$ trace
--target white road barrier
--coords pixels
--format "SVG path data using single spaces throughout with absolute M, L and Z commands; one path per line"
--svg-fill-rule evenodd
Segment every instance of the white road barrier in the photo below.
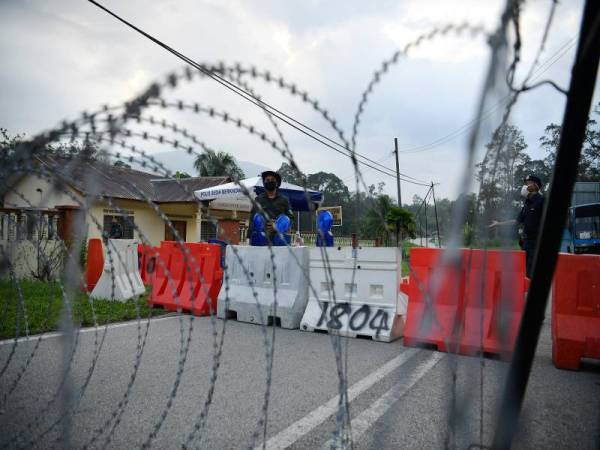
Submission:
M 137 248 L 138 242 L 132 239 L 110 239 L 105 247 L 104 264 L 102 274 L 90 296 L 95 299 L 107 299 L 121 301 L 127 300 L 144 293 L 145 289 L 139 272 Z
M 294 329 L 299 327 L 308 299 L 308 282 L 304 273 L 309 267 L 309 253 L 307 247 L 272 247 L 270 252 L 269 247 L 237 246 L 228 246 L 226 250 L 226 273 L 217 303 L 217 314 L 219 318 L 234 318 L 240 321 L 261 324 L 270 324 L 279 322 L 282 328 Z M 275 297 L 277 302 L 275 308 Z
M 309 289 L 309 301 L 299 328 L 305 331 L 323 330 L 350 337 L 367 336 L 379 341 L 389 342 L 402 336 L 407 300 L 400 295 L 399 290 L 401 275 L 401 254 L 399 248 L 368 248 L 334 247 L 332 248 L 313 248 L 310 252 L 310 278 L 313 289 Z

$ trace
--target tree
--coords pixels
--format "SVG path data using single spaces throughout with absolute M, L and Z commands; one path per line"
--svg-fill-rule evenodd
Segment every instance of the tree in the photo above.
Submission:
M 278 172 L 284 181 L 301 186 L 303 186 L 306 180 L 306 175 L 296 168 L 292 167 L 289 163 L 284 162 L 278 170 Z
M 191 178 L 191 176 L 186 172 L 180 172 L 181 171 L 177 170 L 174 175 L 174 177 L 178 179 Z
M 194 165 L 200 176 L 208 177 L 211 176 L 228 176 L 235 180 L 244 179 L 244 174 L 232 155 L 226 152 L 207 150 L 205 152 L 197 156 Z
M 479 226 L 496 219 L 514 218 L 517 214 L 520 203 L 518 195 L 518 188 L 524 183 L 521 175 L 522 167 L 532 160 L 525 152 L 527 145 L 520 129 L 512 125 L 505 125 L 494 132 L 492 139 L 486 146 L 487 151 L 482 162 L 477 165 L 478 169 L 477 178 L 480 183 L 479 202 L 483 216 Z
M 376 196 L 371 206 L 366 210 L 364 223 L 362 228 L 365 235 L 371 237 L 383 237 L 387 243 L 389 240 L 391 230 L 388 221 L 394 202 L 388 195 L 385 194 Z
M 5 128 L 0 128 L 0 163 L 4 166 L 10 161 L 14 154 L 15 149 L 21 141 L 24 135 L 18 135 L 10 136 Z
M 588 119 L 578 170 L 577 181 L 600 181 L 600 128 L 596 119 Z M 544 135 L 539 139 L 541 147 L 546 150 L 547 155 L 544 161 L 550 172 L 553 170 L 561 134 L 561 126 L 553 123 L 552 123 L 545 128 Z M 600 115 L 600 101 L 594 109 L 594 116 Z
M 101 160 L 108 163 L 109 157 L 108 153 L 104 150 L 99 148 L 95 142 L 87 140 L 83 142 L 76 141 L 70 142 L 55 142 L 47 145 L 39 154 L 41 156 L 52 156 L 56 158 L 81 158 L 87 160 Z M 23 142 L 24 134 L 12 136 L 9 135 L 6 129 L 0 127 L 0 165 L 4 167 L 9 164 L 14 156 L 18 146 Z
M 523 181 L 527 175 L 534 174 L 538 176 L 545 185 L 549 183 L 553 169 L 552 165 L 548 165 L 547 161 L 542 159 L 538 160 L 532 160 L 530 159 L 524 163 L 518 166 L 515 171 L 515 177 L 517 181 L 519 180 Z
M 109 154 L 104 150 L 99 148 L 95 142 L 91 141 L 86 141 L 82 142 L 76 141 L 71 142 L 58 142 L 47 145 L 44 154 L 58 158 L 80 158 L 93 161 L 100 160 L 109 163 Z M 125 167 L 129 165 L 121 161 L 122 165 L 120 167 Z M 115 166 L 119 167 L 116 163 Z
M 350 198 L 350 193 L 348 188 L 341 179 L 334 174 L 321 171 L 307 176 L 307 187 L 311 189 L 316 190 L 323 193 L 324 197 L 324 206 L 335 206 L 342 205 L 348 202 Z
M 385 219 L 391 230 L 395 232 L 397 246 L 405 236 L 415 239 L 416 235 L 415 231 L 416 229 L 416 224 L 412 213 L 400 207 L 391 205 Z
M 523 182 L 516 177 L 517 168 L 532 160 L 524 151 L 527 147 L 521 130 L 513 125 L 507 125 L 496 130 L 490 143 L 486 145 L 486 154 L 483 160 L 478 166 L 479 171 L 477 177 L 481 184 L 480 200 L 486 210 L 497 209 L 512 203 L 517 187 Z

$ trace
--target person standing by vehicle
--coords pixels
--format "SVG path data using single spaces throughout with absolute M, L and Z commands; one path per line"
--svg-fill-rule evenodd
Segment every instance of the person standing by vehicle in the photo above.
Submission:
M 262 173 L 261 176 L 265 191 L 257 196 L 255 201 L 261 206 L 262 212 L 255 204 L 250 214 L 250 229 L 248 235 L 252 236 L 253 218 L 256 213 L 265 214 L 267 237 L 272 240 L 276 233 L 274 226 L 275 220 L 282 214 L 287 215 L 293 224 L 293 214 L 291 210 L 289 200 L 286 196 L 279 194 L 278 189 L 281 184 L 281 176 L 276 172 L 268 170 Z
M 525 199 L 521 210 L 516 219 L 501 222 L 495 221 L 490 224 L 490 228 L 492 229 L 498 226 L 519 224 L 521 226 L 519 243 L 521 247 L 526 253 L 526 273 L 527 277 L 531 277 L 532 267 L 541 220 L 543 209 L 544 198 L 540 191 L 542 190 L 543 184 L 538 176 L 532 174 L 525 178 L 525 184 L 521 189 L 521 194 Z

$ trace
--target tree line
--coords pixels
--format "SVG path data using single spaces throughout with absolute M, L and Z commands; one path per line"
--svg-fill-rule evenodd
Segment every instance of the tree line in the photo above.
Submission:
M 383 238 L 387 244 L 400 238 L 424 235 L 444 240 L 448 235 L 453 213 L 458 200 L 466 202 L 463 230 L 465 245 L 475 245 L 485 238 L 489 238 L 487 225 L 493 220 L 503 220 L 516 217 L 522 202 L 518 193 L 526 174 L 535 173 L 545 185 L 545 192 L 550 182 L 561 133 L 561 126 L 551 122 L 539 139 L 539 147 L 545 151 L 544 158 L 534 159 L 527 153 L 528 146 L 521 130 L 516 125 L 507 125 L 495 131 L 490 141 L 485 147 L 485 157 L 476 167 L 475 173 L 479 186 L 479 192 L 466 195 L 460 199 L 435 198 L 430 191 L 423 197 L 415 195 L 410 203 L 398 207 L 394 198 L 384 193 L 385 183 L 372 184 L 364 192 L 353 192 L 336 174 L 329 172 L 304 173 L 284 162 L 278 170 L 285 181 L 324 193 L 324 206 L 341 206 L 343 213 L 343 226 L 333 228 L 333 234 L 347 236 L 355 232 L 360 238 Z M 596 120 L 600 112 L 600 102 L 594 108 L 593 115 L 588 121 L 579 167 L 577 181 L 600 181 L 600 129 Z M 240 180 L 245 175 L 233 156 L 228 152 L 208 150 L 197 156 L 194 166 L 200 176 L 227 176 Z M 103 159 L 104 152 L 91 142 L 83 145 L 65 144 L 49 148 L 48 152 L 57 156 L 72 156 L 78 153 L 84 153 L 94 159 Z M 0 134 L 0 161 L 8 159 L 22 136 L 10 137 L 3 128 Z M 315 216 L 309 213 L 300 213 L 299 227 L 303 231 L 315 231 Z M 176 172 L 175 176 L 181 178 L 190 177 L 186 172 Z M 115 165 L 126 165 L 118 160 Z

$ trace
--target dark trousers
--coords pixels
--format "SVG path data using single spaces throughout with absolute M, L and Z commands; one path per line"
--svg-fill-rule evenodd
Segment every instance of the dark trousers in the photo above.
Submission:
M 526 277 L 531 278 L 533 266 L 533 261 L 536 248 L 536 244 L 537 240 L 535 239 L 525 239 L 522 244 L 522 248 L 526 253 Z

